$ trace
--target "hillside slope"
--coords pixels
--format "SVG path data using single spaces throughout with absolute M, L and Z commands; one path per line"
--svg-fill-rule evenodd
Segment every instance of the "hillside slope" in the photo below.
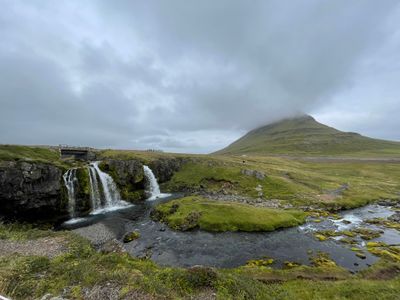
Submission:
M 305 115 L 297 118 L 287 119 L 258 128 L 251 131 L 227 147 L 214 153 L 235 155 L 240 154 L 265 155 L 311 155 L 334 156 L 373 156 L 400 157 L 400 142 L 387 141 L 369 138 L 356 133 L 347 132 L 343 132 L 317 122 L 313 117 Z

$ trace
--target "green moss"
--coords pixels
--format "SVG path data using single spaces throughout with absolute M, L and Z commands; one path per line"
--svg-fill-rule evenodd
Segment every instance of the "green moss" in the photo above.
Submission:
M 352 229 L 351 231 L 359 235 L 362 239 L 367 240 L 369 240 L 380 237 L 381 236 L 381 232 L 376 230 L 365 228 L 354 228 L 356 229 Z
M 76 172 L 77 181 L 78 187 L 79 185 L 78 191 L 80 199 L 81 198 L 85 198 L 89 199 L 90 197 L 90 184 L 89 171 L 87 167 L 83 167 L 85 168 L 78 168 Z
M 262 258 L 264 259 L 252 260 L 247 261 L 246 265 L 249 266 L 258 267 L 262 267 L 269 266 L 274 263 L 274 259 L 270 258 Z
M 140 237 L 140 233 L 136 231 L 135 231 L 128 233 L 124 236 L 123 241 L 124 243 L 128 243 L 139 238 Z
M 296 226 L 305 222 L 305 213 L 297 210 L 287 210 L 260 208 L 253 207 L 249 205 L 241 204 L 230 202 L 221 202 L 209 200 L 199 197 L 187 197 L 180 199 L 171 201 L 157 206 L 153 214 L 153 218 L 166 222 L 171 228 L 179 230 L 186 230 L 198 227 L 204 230 L 211 231 L 272 231 L 279 228 Z
M 315 266 L 317 267 L 332 268 L 336 268 L 337 266 L 335 262 L 331 259 L 327 253 L 320 252 L 315 256 L 310 258 L 311 263 Z
M 324 241 L 331 237 L 336 237 L 342 235 L 342 233 L 337 231 L 331 230 L 320 230 L 322 231 L 317 231 L 314 235 L 314 237 L 318 239 L 320 241 Z

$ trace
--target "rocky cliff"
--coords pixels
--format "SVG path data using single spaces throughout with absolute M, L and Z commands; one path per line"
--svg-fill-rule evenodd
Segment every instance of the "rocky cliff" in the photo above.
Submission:
M 20 220 L 54 222 L 62 221 L 69 218 L 68 209 L 68 197 L 63 178 L 66 169 L 57 166 L 49 163 L 18 161 L 0 161 L 0 215 Z M 122 199 L 132 202 L 145 201 L 145 191 L 146 181 L 143 170 L 143 164 L 148 163 L 160 183 L 170 180 L 175 172 L 177 172 L 187 160 L 179 158 L 160 158 L 150 162 L 145 162 L 139 159 L 124 160 L 112 159 L 104 160 L 99 166 L 102 170 L 112 176 L 120 191 Z M 90 190 L 90 181 L 87 166 L 82 166 L 76 169 L 75 195 L 76 199 L 75 214 L 78 217 L 87 215 L 91 211 Z
M 140 201 L 145 199 L 145 195 L 144 191 L 146 186 L 146 180 L 144 176 L 143 165 L 147 163 L 152 170 L 159 183 L 165 182 L 171 179 L 174 173 L 178 171 L 187 160 L 183 158 L 160 158 L 150 162 L 146 162 L 140 159 L 122 160 L 117 160 L 113 159 L 105 160 L 100 164 L 100 168 L 112 176 L 120 191 L 121 197 L 125 200 L 132 202 Z
M 0 215 L 25 220 L 51 220 L 56 221 L 68 218 L 68 201 L 64 185 L 62 178 L 63 170 L 60 168 L 51 164 L 39 163 L 7 161 L 0 161 Z

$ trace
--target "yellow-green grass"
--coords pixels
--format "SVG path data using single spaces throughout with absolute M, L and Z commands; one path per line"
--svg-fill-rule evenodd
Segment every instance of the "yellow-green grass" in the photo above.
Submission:
M 220 192 L 248 196 L 254 198 L 258 197 L 257 186 L 261 185 L 264 199 L 277 199 L 295 206 L 312 205 L 330 209 L 347 209 L 362 206 L 380 199 L 399 199 L 400 185 L 400 164 L 394 162 L 342 161 L 306 161 L 297 159 L 255 156 L 242 157 L 236 156 L 209 156 L 184 165 L 163 188 L 171 191 L 188 190 L 202 190 L 206 192 Z M 247 169 L 263 172 L 266 176 L 262 180 L 252 176 L 244 175 L 241 171 Z M 345 184 L 346 188 L 340 190 Z
M 26 160 L 28 159 L 34 161 L 58 161 L 60 158 L 59 152 L 55 149 L 52 149 L 48 147 L 23 146 L 20 145 L 0 145 L 0 160 Z
M 305 222 L 306 215 L 303 211 L 262 208 L 258 208 L 250 205 L 231 202 L 223 202 L 210 200 L 197 196 L 190 196 L 184 198 L 171 201 L 163 204 L 159 204 L 155 209 L 155 215 L 161 220 L 165 222 L 173 229 L 187 229 L 198 228 L 209 231 L 272 231 L 280 228 L 296 226 Z

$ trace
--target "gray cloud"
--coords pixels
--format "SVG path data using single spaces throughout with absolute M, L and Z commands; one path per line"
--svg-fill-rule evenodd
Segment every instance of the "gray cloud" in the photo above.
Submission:
M 66 143 L 99 147 L 156 148 L 181 152 L 208 152 L 224 146 L 248 130 L 271 121 L 303 112 L 316 114 L 321 120 L 345 130 L 357 130 L 379 137 L 400 139 L 396 129 L 400 124 L 393 115 L 400 110 L 395 79 L 400 73 L 398 66 L 399 33 L 397 29 L 400 11 L 397 1 L 320 1 L 308 0 L 292 2 L 278 1 L 159 1 L 98 1 L 58 3 L 47 1 L 26 2 L 5 0 L 0 15 L 0 138 L 3 143 L 51 144 Z M 365 115 L 375 115 L 375 124 Z

